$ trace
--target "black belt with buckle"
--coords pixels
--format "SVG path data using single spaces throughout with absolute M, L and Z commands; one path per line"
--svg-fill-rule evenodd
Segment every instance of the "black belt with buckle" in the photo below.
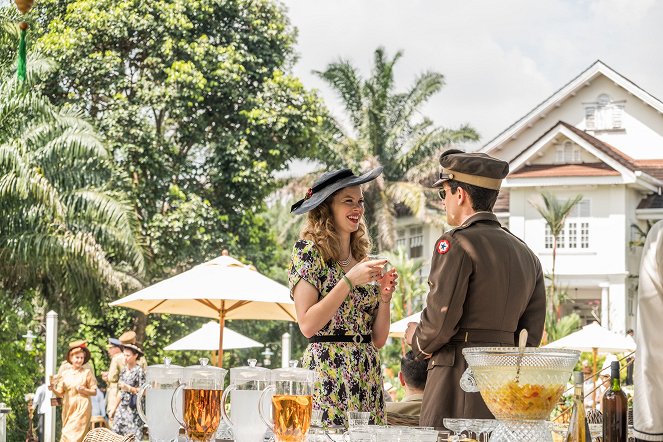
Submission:
M 308 343 L 333 342 L 353 342 L 356 344 L 368 343 L 372 342 L 372 338 L 370 334 L 336 334 L 334 335 L 315 335 L 308 339 Z

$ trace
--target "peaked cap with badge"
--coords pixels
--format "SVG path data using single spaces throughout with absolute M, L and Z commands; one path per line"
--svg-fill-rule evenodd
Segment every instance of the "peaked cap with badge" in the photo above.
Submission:
M 506 162 L 483 153 L 466 153 L 457 149 L 451 149 L 442 153 L 440 157 L 440 163 L 443 169 L 433 187 L 441 187 L 444 182 L 449 180 L 453 180 L 492 190 L 499 190 L 503 179 L 509 174 L 509 164 Z
M 291 206 L 291 213 L 298 214 L 303 214 L 313 209 L 322 203 L 335 192 L 343 188 L 362 184 L 374 180 L 382 173 L 383 167 L 379 166 L 359 176 L 355 175 L 351 170 L 347 168 L 326 172 L 319 177 L 308 190 L 306 196 Z

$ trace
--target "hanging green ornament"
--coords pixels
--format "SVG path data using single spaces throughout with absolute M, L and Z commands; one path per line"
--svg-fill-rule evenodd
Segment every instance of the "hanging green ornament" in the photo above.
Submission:
M 22 81 L 26 79 L 27 69 L 27 56 L 26 37 L 28 25 L 26 22 L 22 22 L 19 24 L 20 30 L 20 36 L 18 52 L 17 73 L 18 79 Z
M 26 40 L 27 36 L 27 30 L 29 26 L 27 22 L 24 21 L 19 24 L 20 33 L 20 37 L 18 50 L 17 71 L 17 76 L 20 81 L 25 81 L 27 74 L 27 44 Z M 29 12 L 33 5 L 33 0 L 15 0 L 18 10 L 24 15 Z

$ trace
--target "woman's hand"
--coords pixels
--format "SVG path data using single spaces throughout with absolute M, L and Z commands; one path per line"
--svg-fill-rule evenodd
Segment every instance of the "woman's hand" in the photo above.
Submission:
M 390 302 L 395 289 L 397 285 L 398 274 L 395 268 L 392 268 L 385 273 L 382 277 L 378 279 L 380 290 L 379 289 L 380 297 L 380 302 L 386 303 Z
M 382 269 L 388 261 L 386 259 L 376 260 L 368 260 L 368 258 L 364 258 L 361 262 L 357 263 L 346 275 L 348 279 L 352 282 L 353 286 L 361 286 L 373 281 L 378 281 L 382 274 Z

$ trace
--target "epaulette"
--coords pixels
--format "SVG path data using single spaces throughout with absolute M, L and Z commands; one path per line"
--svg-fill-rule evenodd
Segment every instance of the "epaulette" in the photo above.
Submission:
M 444 233 L 452 236 L 453 236 L 453 234 L 460 230 L 463 230 L 472 225 L 470 223 L 466 223 L 456 227 Z

